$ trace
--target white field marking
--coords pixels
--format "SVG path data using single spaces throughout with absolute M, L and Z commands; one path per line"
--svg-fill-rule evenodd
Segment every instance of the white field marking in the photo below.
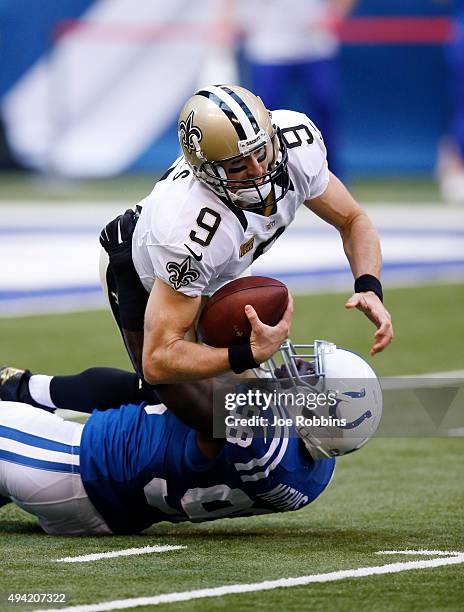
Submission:
M 404 555 L 421 556 L 419 555 L 428 556 L 439 556 L 443 557 L 454 556 L 458 556 L 464 554 L 464 553 L 456 551 L 427 550 L 420 549 L 422 550 L 402 550 L 404 551 L 392 550 L 379 551 L 374 554 L 381 555 Z
M 156 545 L 154 546 L 147 546 L 139 548 L 133 548 L 116 551 L 111 551 L 103 553 L 98 553 L 72 557 L 68 557 L 57 559 L 54 561 L 67 563 L 86 562 L 117 557 L 137 555 L 153 553 L 159 553 L 188 548 L 187 546 L 179 545 Z
M 447 432 L 449 437 L 464 437 L 464 427 L 459 427 L 461 428 L 453 428 L 448 430 L 448 432 Z
M 446 384 L 462 384 L 464 377 L 464 371 L 454 371 L 450 372 L 438 372 L 418 375 L 402 376 L 381 377 L 380 381 L 383 390 L 419 389 L 420 388 L 439 388 Z
M 464 378 L 464 370 L 455 370 L 453 371 L 445 371 L 426 373 L 427 374 L 413 375 L 409 376 L 409 378 Z
M 460 564 L 464 564 L 464 552 L 457 552 L 450 556 L 427 560 L 403 562 L 370 567 L 364 567 L 327 573 L 304 576 L 293 578 L 284 578 L 276 580 L 256 583 L 224 585 L 219 587 L 165 594 L 156 596 L 109 601 L 96 604 L 80 605 L 63 608 L 56 608 L 61 612 L 104 612 L 112 610 L 133 608 L 141 606 L 156 605 L 205 598 L 218 597 L 227 595 L 269 590 L 288 587 L 303 586 L 314 583 L 320 583 L 336 581 L 344 579 L 364 577 L 374 575 L 389 574 L 412 570 L 433 568 L 442 566 Z M 49 612 L 49 610 L 40 609 L 33 612 Z M 443 551 L 436 551 L 439 556 Z M 401 550 L 396 553 L 401 554 Z

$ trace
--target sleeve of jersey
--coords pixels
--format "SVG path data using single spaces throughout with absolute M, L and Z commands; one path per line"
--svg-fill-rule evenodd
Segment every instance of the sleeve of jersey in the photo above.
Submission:
M 310 188 L 309 190 L 308 199 L 312 199 L 321 195 L 327 188 L 329 181 L 329 171 L 326 156 L 326 149 L 321 135 L 320 137 L 316 136 L 315 139 L 315 145 L 320 151 L 321 163 L 319 168 L 317 174 L 311 177 L 309 182 Z
M 328 459 L 312 460 L 301 452 L 298 438 L 290 437 L 286 431 L 284 435 L 267 439 L 266 443 L 261 439 L 253 439 L 253 443 L 246 448 L 232 448 L 228 458 L 235 468 L 239 476 L 243 488 L 260 506 L 260 502 L 266 507 L 271 507 L 275 512 L 297 510 L 315 500 L 324 490 L 330 482 L 335 466 L 335 459 Z
M 212 280 L 216 278 L 230 257 L 233 244 L 229 236 L 224 232 L 218 232 L 211 243 L 206 248 L 196 244 L 189 240 L 184 243 L 148 245 L 148 247 L 153 266 L 155 276 L 178 291 L 190 297 L 197 297 L 201 295 L 210 295 L 209 287 Z
M 214 268 L 210 260 L 202 254 L 200 249 L 196 252 L 191 253 L 185 245 L 171 244 L 159 244 L 157 245 L 150 245 L 148 248 L 153 265 L 155 276 L 178 291 L 190 297 L 197 297 L 204 294 L 214 274 Z
M 296 170 L 296 178 L 306 201 L 318 197 L 326 190 L 329 180 L 329 171 L 327 161 L 327 153 L 322 134 L 311 120 L 304 113 L 288 112 L 284 115 L 286 123 L 299 124 L 294 127 L 283 129 L 289 149 L 289 156 Z

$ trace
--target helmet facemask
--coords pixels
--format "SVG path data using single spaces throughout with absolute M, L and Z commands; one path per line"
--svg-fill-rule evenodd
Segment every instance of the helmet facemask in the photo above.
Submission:
M 289 187 L 289 180 L 287 168 L 288 155 L 286 147 L 277 129 L 273 125 L 273 133 L 269 136 L 263 129 L 259 135 L 260 139 L 252 148 L 239 155 L 216 161 L 203 161 L 197 169 L 194 168 L 195 175 L 218 195 L 239 208 L 254 212 L 260 212 L 270 204 L 274 205 L 286 195 Z M 245 179 L 229 179 L 223 166 L 224 162 L 232 162 L 256 153 L 256 152 L 265 146 L 268 169 L 261 176 Z
M 296 389 L 299 387 L 305 387 L 312 390 L 321 385 L 325 376 L 325 355 L 335 351 L 337 347 L 333 343 L 321 340 L 315 340 L 313 344 L 295 344 L 289 339 L 283 343 L 277 353 L 256 369 L 255 374 L 259 377 L 266 377 L 271 378 L 277 382 L 283 387 Z M 309 359 L 311 368 L 307 372 L 303 373 L 299 364 L 301 362 L 307 362 Z M 276 371 L 280 369 L 280 375 L 276 376 Z M 280 359 L 281 364 L 277 361 L 277 355 Z

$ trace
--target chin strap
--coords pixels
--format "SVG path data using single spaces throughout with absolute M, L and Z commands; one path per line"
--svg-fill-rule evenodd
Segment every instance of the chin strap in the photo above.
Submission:
M 272 187 L 270 182 L 269 182 L 261 186 L 257 185 L 249 188 L 238 190 L 233 194 L 237 199 L 237 201 L 245 202 L 245 203 L 258 205 L 263 203 L 271 191 Z

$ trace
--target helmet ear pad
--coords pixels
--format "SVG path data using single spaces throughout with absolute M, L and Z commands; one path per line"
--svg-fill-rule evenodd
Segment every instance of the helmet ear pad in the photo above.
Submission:
M 270 140 L 266 145 L 268 168 L 272 168 L 276 162 L 278 158 L 279 150 L 279 138 L 276 132 Z

